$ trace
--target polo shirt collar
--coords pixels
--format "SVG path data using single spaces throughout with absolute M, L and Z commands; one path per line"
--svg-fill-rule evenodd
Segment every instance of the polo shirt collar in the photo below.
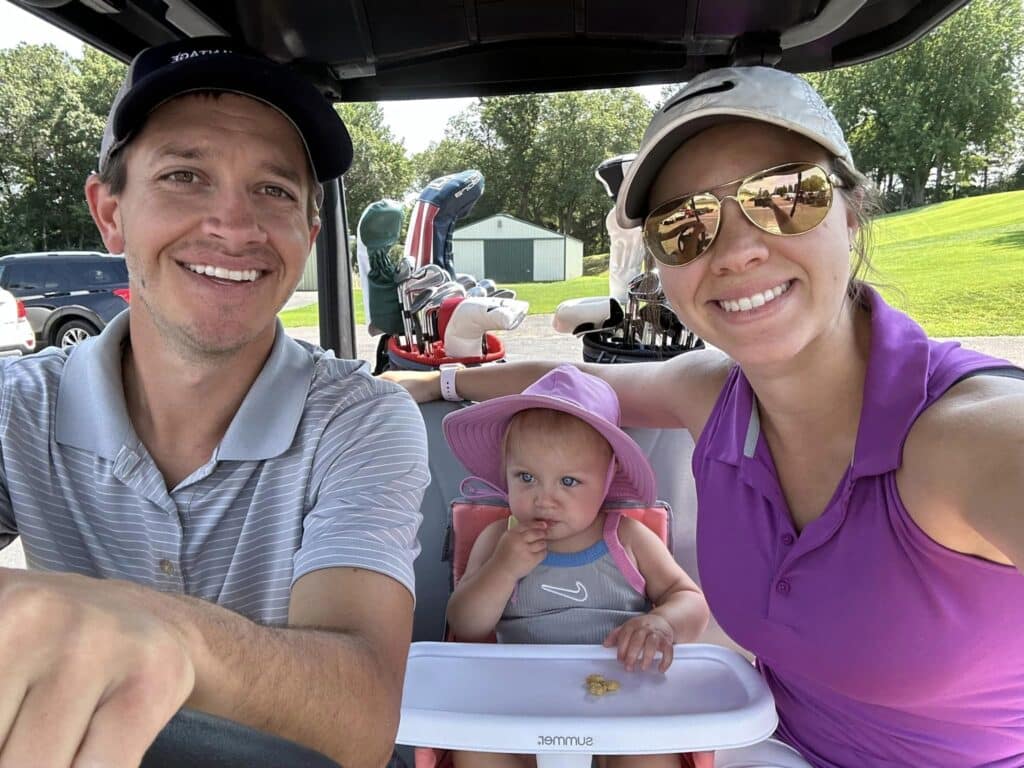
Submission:
M 923 329 L 907 315 L 888 306 L 875 289 L 865 286 L 865 301 L 871 314 L 871 344 L 864 389 L 864 395 L 852 468 L 852 478 L 885 474 L 901 466 L 903 445 L 912 425 L 927 402 L 931 346 Z
M 926 403 L 931 347 L 922 328 L 905 314 L 888 306 L 875 289 L 865 286 L 862 300 L 871 317 L 871 336 L 862 407 L 850 478 L 883 474 L 900 467 L 904 441 L 913 423 Z M 753 391 L 742 371 L 738 371 L 734 384 L 736 388 L 732 395 L 735 407 L 725 414 L 724 426 L 730 438 L 724 442 L 717 458 L 738 466 L 748 461 L 770 464 L 770 457 L 760 432 L 760 424 Z
M 58 390 L 55 419 L 55 436 L 58 443 L 91 452 L 109 460 L 115 460 L 124 445 L 138 443 L 128 415 L 122 381 L 122 353 L 129 334 L 129 311 L 116 316 L 98 336 L 77 346 L 69 353 Z M 281 455 L 293 444 L 314 374 L 314 354 L 286 335 L 279 320 L 271 353 L 243 401 L 214 454 L 214 460 L 262 460 Z
M 128 310 L 117 315 L 98 336 L 73 347 L 68 354 L 58 388 L 55 418 L 55 439 L 60 444 L 89 451 L 111 461 L 115 460 L 123 445 L 137 441 L 127 413 L 122 382 L 122 356 L 129 329 Z

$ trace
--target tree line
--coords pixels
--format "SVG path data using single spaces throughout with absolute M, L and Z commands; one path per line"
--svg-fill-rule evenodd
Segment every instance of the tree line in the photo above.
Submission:
M 906 49 L 874 62 L 808 76 L 837 114 L 859 167 L 876 181 L 890 210 L 980 192 L 1024 188 L 1024 11 L 1019 0 L 975 0 L 940 27 Z M 655 107 L 631 88 L 480 99 L 450 120 L 442 140 L 411 156 L 386 124 L 378 103 L 340 104 L 337 108 L 350 129 L 356 150 L 353 167 L 344 178 L 351 230 L 365 206 L 382 198 L 409 200 L 433 178 L 474 167 L 484 173 L 486 192 L 464 223 L 503 212 L 581 239 L 588 254 L 608 250 L 604 219 L 611 203 L 593 175 L 598 162 L 636 149 Z M 22 45 L 0 52 L 0 253 L 31 250 L 103 248 L 83 202 L 82 184 L 94 167 L 107 111 L 125 71 L 122 64 L 87 46 L 78 58 L 51 46 Z
M 1024 146 L 1024 5 L 1018 0 L 975 0 L 930 34 L 897 53 L 869 63 L 808 76 L 833 109 L 844 131 L 858 167 L 873 178 L 890 209 L 914 206 L 968 194 L 1004 189 L 1024 188 Z

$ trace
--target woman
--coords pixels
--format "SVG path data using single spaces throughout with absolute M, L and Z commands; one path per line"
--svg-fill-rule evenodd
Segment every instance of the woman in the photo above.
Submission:
M 1024 766 L 1024 513 L 1024 373 L 1008 363 L 927 339 L 921 328 L 860 281 L 869 193 L 830 111 L 802 78 L 763 68 L 713 70 L 692 80 L 656 114 L 617 197 L 619 224 L 644 226 L 645 243 L 658 261 L 665 293 L 685 324 L 722 351 L 691 352 L 664 363 L 584 367 L 616 388 L 628 426 L 688 427 L 697 441 L 693 464 L 699 503 L 697 546 L 702 585 L 718 623 L 753 654 L 775 698 L 780 718 L 779 737 L 815 766 L 851 768 L 909 766 Z M 473 400 L 519 391 L 551 366 L 528 363 L 458 371 L 453 388 Z M 404 382 L 419 400 L 439 397 L 436 373 Z

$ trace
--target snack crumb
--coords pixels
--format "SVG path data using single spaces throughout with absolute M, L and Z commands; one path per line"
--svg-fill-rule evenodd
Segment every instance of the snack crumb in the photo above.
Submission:
M 598 673 L 586 676 L 585 685 L 589 694 L 596 696 L 602 696 L 608 693 L 614 692 L 620 689 L 620 684 L 617 680 L 607 679 Z

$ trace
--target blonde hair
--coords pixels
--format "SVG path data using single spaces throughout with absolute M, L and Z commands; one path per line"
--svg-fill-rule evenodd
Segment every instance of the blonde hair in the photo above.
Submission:
M 579 444 L 599 446 L 606 454 L 608 461 L 612 458 L 613 452 L 611 446 L 601 433 L 581 419 L 566 412 L 543 408 L 530 408 L 517 413 L 511 418 L 503 436 L 502 449 L 503 468 L 510 450 L 518 448 L 526 435 L 544 435 L 560 444 Z

